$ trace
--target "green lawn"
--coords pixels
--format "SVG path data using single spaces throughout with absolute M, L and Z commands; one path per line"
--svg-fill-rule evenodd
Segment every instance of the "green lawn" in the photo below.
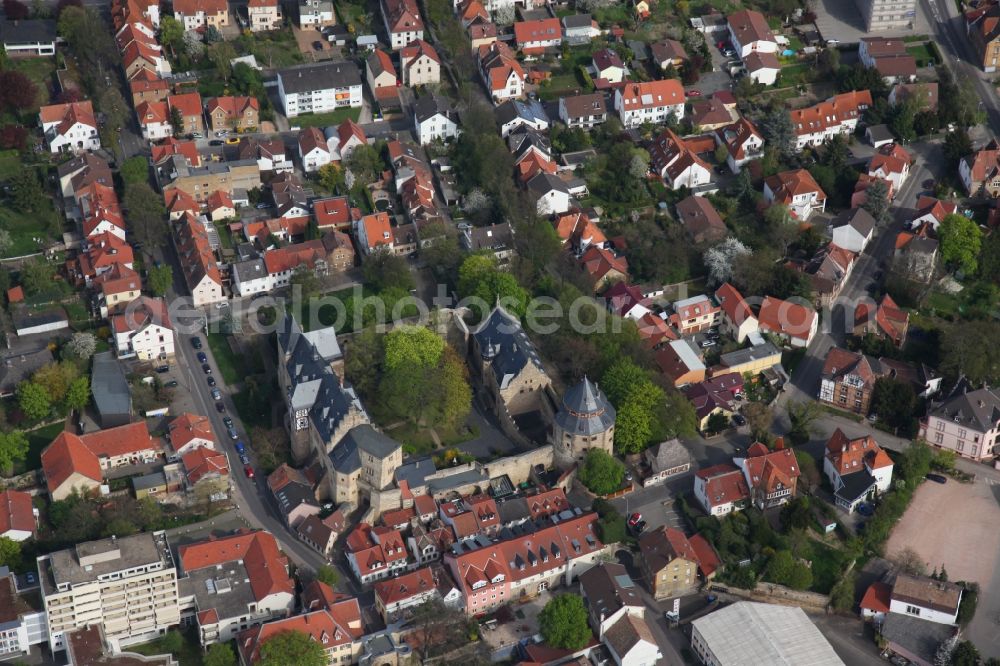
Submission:
M 432 453 L 437 450 L 429 430 L 420 427 L 415 424 L 408 422 L 388 432 L 397 441 L 401 442 L 404 452 L 415 455 L 420 455 Z M 457 429 L 436 429 L 443 448 L 451 448 L 477 437 L 479 433 L 476 429 L 470 430 L 463 426 Z
M 9 60 L 11 69 L 24 73 L 37 86 L 36 103 L 32 109 L 25 112 L 25 117 L 29 120 L 29 124 L 34 125 L 34 121 L 31 117 L 36 115 L 38 107 L 49 104 L 55 69 L 55 62 L 53 58 L 19 58 Z
M 46 238 L 48 231 L 61 225 L 50 198 L 46 198 L 46 205 L 44 210 L 37 213 L 25 213 L 14 209 L 4 204 L 0 204 L 0 228 L 8 230 L 12 238 L 12 244 L 2 256 L 14 257 L 32 253 L 39 251 L 39 244 L 32 239 L 39 237 Z
M 911 55 L 916 59 L 918 67 L 921 66 L 925 66 L 935 60 L 935 56 L 930 49 L 927 43 L 910 46 L 906 48 L 907 53 Z
M 213 223 L 217 230 L 222 248 L 225 249 L 233 249 L 234 245 L 232 235 L 228 227 L 228 221 L 218 221 Z
M 240 55 L 254 55 L 258 63 L 264 68 L 281 68 L 305 62 L 291 29 L 250 35 L 244 34 L 232 42 Z
M 233 385 L 241 381 L 245 374 L 242 360 L 234 354 L 228 343 L 227 336 L 221 333 L 209 333 L 206 337 L 217 366 L 226 384 Z
M 818 542 L 812 542 L 812 554 L 810 558 L 812 564 L 813 584 L 811 589 L 822 594 L 828 594 L 832 588 L 842 577 L 847 563 L 845 554 L 839 550 Z
M 310 127 L 319 127 L 321 128 L 338 125 L 349 118 L 353 121 L 357 122 L 361 112 L 360 108 L 343 107 L 334 111 L 325 113 L 314 113 L 297 116 L 289 119 L 289 123 L 292 127 L 297 126 L 301 128 Z
M 815 73 L 815 67 L 810 63 L 800 63 L 796 62 L 782 67 L 780 71 L 778 85 L 794 85 L 805 84 L 811 82 Z
M 20 156 L 16 150 L 8 150 L 6 151 L 0 151 L 0 181 L 5 181 L 10 179 L 22 170 L 22 164 Z
M 64 423 L 60 422 L 55 424 L 43 427 L 26 433 L 29 445 L 29 449 L 26 457 L 24 461 L 15 465 L 15 473 L 18 474 L 31 470 L 38 469 L 41 467 L 40 457 L 44 448 L 47 447 L 64 428 Z
M 368 20 L 368 15 L 367 6 L 365 2 L 355 3 L 342 0 L 335 3 L 336 13 L 340 23 L 348 26 L 348 30 L 352 24 L 355 29 L 355 34 L 363 34 L 370 32 L 371 26 Z

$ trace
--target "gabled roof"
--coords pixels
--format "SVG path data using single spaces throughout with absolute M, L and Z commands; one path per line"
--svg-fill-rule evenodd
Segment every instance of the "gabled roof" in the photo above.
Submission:
M 57 133 L 62 134 L 67 131 L 77 122 L 96 128 L 97 124 L 94 115 L 93 107 L 91 101 L 83 101 L 70 103 L 42 106 L 39 110 L 39 115 L 43 125 L 53 123 L 58 123 Z
M 170 442 L 174 449 L 178 450 L 193 440 L 198 439 L 215 443 L 215 438 L 210 421 L 207 417 L 191 413 L 183 413 L 171 421 L 167 427 Z
M 743 10 L 730 14 L 727 18 L 729 26 L 741 45 L 747 45 L 757 41 L 776 42 L 775 38 L 763 14 L 753 10 Z
M 207 14 L 215 14 L 228 11 L 228 4 L 226 0 L 174 0 L 173 8 L 175 13 L 192 16 L 200 12 Z
M 825 101 L 804 109 L 792 110 L 790 113 L 797 135 L 801 136 L 809 134 L 822 132 L 831 127 L 838 127 L 847 121 L 859 119 L 865 109 L 872 105 L 871 91 L 865 90 L 838 94 Z
M 630 652 L 642 643 L 652 646 L 656 646 L 657 642 L 644 618 L 625 613 L 615 624 L 608 628 L 604 635 L 604 640 L 623 661 Z
M 696 242 L 719 240 L 724 237 L 727 232 L 726 225 L 710 201 L 705 197 L 690 195 L 676 204 L 676 213 L 681 223 Z
M 871 435 L 849 439 L 839 427 L 827 442 L 825 456 L 840 476 L 845 476 L 856 472 L 863 471 L 867 468 L 874 470 L 893 466 L 892 460 L 878 444 Z
M 200 119 L 202 115 L 202 103 L 200 94 L 196 92 L 175 94 L 167 96 L 167 104 L 171 109 L 178 109 L 183 116 L 195 116 Z M 221 0 L 223 4 L 225 7 L 225 0 Z
M 194 485 L 209 474 L 229 475 L 228 459 L 225 453 L 206 447 L 198 447 L 183 455 L 181 461 L 186 473 L 189 484 Z
M 744 476 L 741 470 L 728 463 L 722 463 L 698 471 L 696 475 L 705 482 L 705 492 L 710 508 L 735 502 L 748 500 L 749 496 L 749 490 Z
M 883 582 L 878 581 L 873 583 L 868 587 L 860 604 L 860 608 L 864 610 L 870 610 L 877 613 L 888 613 L 890 609 L 891 595 L 891 586 Z
M 676 559 L 682 559 L 694 564 L 698 564 L 698 558 L 690 542 L 683 532 L 675 528 L 669 527 L 661 527 L 642 536 L 639 541 L 640 551 L 648 569 L 654 575 L 661 571 Z
M 41 454 L 42 469 L 50 492 L 56 491 L 73 473 L 78 473 L 98 483 L 102 481 L 102 469 L 100 458 L 120 456 L 152 450 L 159 450 L 159 445 L 150 437 L 145 421 L 79 435 L 67 431 L 60 433 Z
M 164 299 L 142 296 L 136 301 L 137 305 L 131 305 L 125 313 L 113 316 L 110 321 L 113 331 L 117 334 L 137 333 L 152 324 L 172 331 L 172 325 L 169 317 L 167 305 Z
M 23 531 L 35 534 L 36 526 L 31 494 L 10 489 L 0 492 L 0 537 L 11 531 Z
M 389 27 L 390 32 L 421 32 L 424 28 L 419 9 L 414 0 L 382 0 L 383 13 Z
M 374 586 L 374 594 L 384 608 L 404 602 L 415 597 L 420 597 L 437 590 L 430 567 L 425 567 L 391 579 L 376 582 Z
M 822 373 L 822 377 L 839 380 L 849 374 L 860 377 L 866 387 L 871 387 L 879 375 L 878 366 L 878 361 L 868 356 L 837 347 L 832 347 L 827 354 Z
M 414 60 L 422 56 L 426 57 L 440 65 L 440 58 L 433 46 L 423 39 L 416 39 L 400 50 L 401 67 L 407 67 L 409 61 Z
M 622 109 L 627 112 L 635 110 L 680 105 L 684 104 L 685 98 L 683 88 L 679 80 L 673 79 L 667 79 L 640 83 L 629 82 L 618 92 L 622 99 Z
M 913 160 L 912 156 L 899 144 L 893 143 L 882 146 L 876 150 L 869 163 L 868 171 L 869 175 L 879 175 L 886 177 L 890 174 L 901 174 L 908 169 Z
M 753 314 L 751 309 L 741 294 L 732 284 L 725 282 L 716 290 L 715 298 L 726 318 L 731 322 L 738 326 L 747 320 L 753 318 Z
M 797 461 L 791 449 L 779 449 L 768 452 L 766 448 L 761 445 L 759 450 L 754 448 L 758 445 L 752 445 L 747 451 L 744 470 L 750 486 L 757 489 L 766 494 L 770 494 L 780 487 L 789 488 L 794 487 L 796 481 L 800 474 Z
M 375 49 L 369 56 L 366 61 L 367 66 L 374 78 L 378 78 L 381 74 L 386 73 L 392 76 L 393 79 L 398 79 L 397 73 L 391 59 L 390 55 L 381 49 Z
M 514 22 L 513 26 L 515 41 L 520 47 L 529 42 L 548 41 L 561 41 L 562 33 L 562 28 L 558 18 L 544 19 Z
M 817 314 L 812 308 L 801 304 L 779 299 L 766 295 L 762 302 L 757 316 L 760 326 L 766 330 L 805 340 L 809 335 Z
M 795 196 L 817 192 L 817 201 L 826 201 L 826 194 L 815 180 L 811 173 L 804 169 L 796 169 L 779 173 L 765 179 L 765 183 L 772 192 L 774 202 L 788 205 L 792 203 Z

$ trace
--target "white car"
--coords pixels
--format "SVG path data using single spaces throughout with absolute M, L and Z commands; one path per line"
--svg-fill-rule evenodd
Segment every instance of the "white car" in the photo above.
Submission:
M 700 343 L 702 348 L 707 348 L 712 347 L 716 345 L 716 341 L 711 339 L 707 339 Z
M 228 135 L 229 131 L 224 129 L 215 132 L 215 136 L 218 137 L 224 137 Z

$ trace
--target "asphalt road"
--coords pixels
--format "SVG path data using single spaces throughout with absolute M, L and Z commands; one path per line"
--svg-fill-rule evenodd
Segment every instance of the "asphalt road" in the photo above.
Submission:
M 832 308 L 824 310 L 820 328 L 778 402 L 779 406 L 795 401 L 815 399 L 818 393 L 821 373 L 826 355 L 831 347 L 844 345 L 846 337 L 850 332 L 847 322 L 852 322 L 855 305 L 865 298 L 871 298 L 866 287 L 875 280 L 876 271 L 887 273 L 894 249 L 895 236 L 902 229 L 904 222 L 912 218 L 918 198 L 924 191 L 922 183 L 929 179 L 939 179 L 943 174 L 943 160 L 940 143 L 920 142 L 905 146 L 917 159 L 893 203 L 893 219 L 888 226 L 880 230 L 858 259 L 840 295 Z
M 987 123 L 995 134 L 1000 134 L 1000 101 L 994 88 L 985 77 L 989 76 L 974 64 L 977 60 L 972 46 L 965 30 L 964 19 L 952 0 L 920 0 L 920 6 L 933 30 L 944 59 L 944 63 L 957 77 L 966 76 L 972 81 L 987 114 Z

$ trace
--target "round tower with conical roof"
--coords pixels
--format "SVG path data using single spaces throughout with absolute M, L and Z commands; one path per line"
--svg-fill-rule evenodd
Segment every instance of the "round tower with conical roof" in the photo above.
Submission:
M 556 414 L 553 425 L 553 440 L 555 459 L 559 466 L 566 467 L 582 460 L 590 448 L 598 448 L 612 454 L 616 414 L 615 409 L 595 383 L 585 376 L 582 381 L 569 389 L 564 396 L 559 410 Z

